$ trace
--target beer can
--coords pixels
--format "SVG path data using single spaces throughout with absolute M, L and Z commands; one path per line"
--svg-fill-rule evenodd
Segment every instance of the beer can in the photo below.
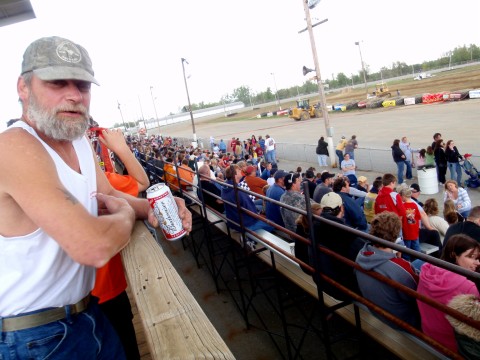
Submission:
M 186 234 L 186 230 L 183 229 L 181 220 L 178 215 L 178 208 L 171 192 L 168 186 L 162 183 L 161 183 L 150 186 L 146 191 L 148 200 L 151 207 L 152 208 L 164 235 L 167 240 L 171 241 L 179 239 Z

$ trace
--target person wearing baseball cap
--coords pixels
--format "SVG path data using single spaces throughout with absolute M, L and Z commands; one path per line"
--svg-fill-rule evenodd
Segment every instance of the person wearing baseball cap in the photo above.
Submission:
M 313 200 L 318 203 L 320 203 L 322 198 L 326 194 L 333 191 L 332 188 L 333 183 L 335 175 L 326 171 L 321 174 L 321 180 L 322 182 L 316 186 L 313 196 Z
M 424 204 L 419 200 L 419 198 L 421 191 L 420 187 L 417 183 L 413 183 L 410 185 L 411 193 L 411 199 L 414 201 L 423 208 Z
M 0 263 L 0 322 L 4 339 L 16 336 L 13 344 L 9 341 L 0 341 L 0 354 L 8 353 L 11 357 L 25 358 L 30 339 L 44 339 L 46 334 L 61 334 L 61 347 L 55 342 L 50 345 L 57 348 L 55 356 L 61 359 L 75 353 L 84 358 L 124 359 L 125 355 L 117 334 L 99 308 L 96 300 L 90 296 L 95 280 L 95 272 L 128 244 L 136 219 L 149 219 L 152 225 L 159 226 L 147 200 L 125 194 L 112 188 L 97 162 L 91 145 L 85 134 L 89 124 L 90 91 L 91 83 L 97 84 L 89 55 L 83 47 L 67 39 L 56 37 L 45 37 L 30 44 L 24 53 L 20 76 L 17 81 L 17 91 L 22 110 L 22 118 L 0 134 L 1 167 L 0 180 L 0 206 L 3 220 L 0 224 L 2 259 Z M 192 220 L 183 200 L 176 199 L 183 227 L 190 232 Z M 36 350 L 50 352 L 45 346 Z
M 289 174 L 283 170 L 280 169 L 275 172 L 274 177 L 275 183 L 269 187 L 266 193 L 267 198 L 279 201 L 281 197 L 285 192 L 284 177 Z M 266 206 L 266 217 L 270 220 L 283 227 L 284 225 L 283 219 L 280 210 L 280 206 L 269 201 L 267 201 Z
M 331 221 L 337 223 L 338 225 L 333 225 L 328 222 L 318 221 L 314 222 L 314 231 L 317 244 L 324 246 L 338 254 L 351 260 L 355 261 L 357 254 L 364 245 L 365 241 L 353 234 L 344 227 L 338 226 L 339 225 L 345 225 L 343 200 L 340 195 L 334 192 L 329 192 L 323 196 L 320 204 L 322 209 L 321 217 Z M 352 268 L 331 256 L 318 250 L 317 254 L 320 274 L 322 273 L 345 286 L 354 292 L 359 293 L 358 285 Z M 320 278 L 322 289 L 323 291 L 339 300 L 349 300 L 348 295 L 329 283 L 325 282 Z

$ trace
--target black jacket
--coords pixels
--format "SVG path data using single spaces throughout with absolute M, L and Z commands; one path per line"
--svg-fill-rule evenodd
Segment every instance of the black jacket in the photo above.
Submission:
M 396 163 L 407 160 L 403 152 L 399 146 L 394 146 L 392 145 L 391 147 L 392 151 L 392 155 L 393 159 Z
M 460 161 L 458 160 L 463 160 L 463 159 L 455 145 L 453 148 L 453 150 L 448 147 L 446 148 L 445 153 L 446 158 L 447 162 L 453 163 L 457 163 Z
M 447 165 L 447 160 L 445 152 L 443 149 L 444 148 L 436 148 L 434 152 L 435 162 L 436 163 L 438 167 L 446 167 Z
M 319 138 L 318 143 L 316 150 L 316 154 L 319 155 L 329 155 L 328 148 L 328 143 L 325 141 L 320 139 Z

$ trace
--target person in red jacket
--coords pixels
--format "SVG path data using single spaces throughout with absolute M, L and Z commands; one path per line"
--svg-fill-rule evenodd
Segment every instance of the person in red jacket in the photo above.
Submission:
M 140 359 L 135 332 L 132 321 L 133 317 L 129 300 L 126 291 L 127 285 L 120 253 L 118 253 L 105 265 L 97 270 L 95 286 L 91 294 L 98 297 L 100 307 L 110 321 L 117 333 L 125 350 L 126 358 L 130 360 Z M 134 156 L 125 141 L 124 136 L 121 131 L 111 130 L 104 129 L 98 138 L 101 143 L 117 155 L 124 165 L 127 170 L 129 175 L 121 175 L 114 172 L 105 172 L 106 176 L 110 183 L 115 189 L 134 196 L 138 196 L 138 193 L 147 189 L 149 185 L 149 180 L 144 170 L 139 162 Z M 110 159 L 102 159 L 106 162 Z
M 388 211 L 392 212 L 396 214 L 401 218 L 405 216 L 405 210 L 401 196 L 398 193 L 394 192 L 395 187 L 397 183 L 397 178 L 392 174 L 387 173 L 383 175 L 382 180 L 383 187 L 380 190 L 376 199 L 375 204 L 375 215 L 383 212 Z

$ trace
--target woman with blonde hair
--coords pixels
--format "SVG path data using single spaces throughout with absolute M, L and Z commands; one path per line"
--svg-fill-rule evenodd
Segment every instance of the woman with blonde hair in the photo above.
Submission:
M 456 209 L 453 200 L 449 199 L 444 202 L 443 214 L 444 218 L 448 223 L 450 225 L 455 224 L 453 223 L 461 222 L 465 221 L 465 219 Z
M 472 206 L 471 201 L 468 194 L 466 190 L 458 186 L 458 183 L 454 180 L 449 180 L 445 182 L 444 202 L 449 199 L 453 201 L 455 205 L 455 209 L 465 218 L 467 218 Z
M 431 225 L 434 229 L 438 231 L 440 235 L 440 239 L 443 245 L 444 236 L 449 226 L 448 222 L 442 217 L 438 216 L 439 212 L 438 203 L 435 198 L 430 198 L 425 201 L 424 206 L 424 210 L 428 217 Z

